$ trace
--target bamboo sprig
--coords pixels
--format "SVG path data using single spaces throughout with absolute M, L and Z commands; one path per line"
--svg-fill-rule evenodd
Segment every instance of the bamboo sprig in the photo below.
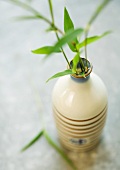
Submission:
M 97 17 L 101 12 L 107 5 L 111 0 L 103 0 L 103 1 L 97 8 L 91 17 L 87 24 L 85 28 L 85 57 L 87 60 L 87 39 L 90 28 L 92 23 L 94 22 Z
M 54 17 L 52 4 L 52 0 L 48 0 L 50 12 L 51 14 L 52 22 L 53 26 L 55 26 L 55 22 Z M 69 68 L 70 68 L 70 64 L 68 59 L 62 47 L 61 46 L 61 50 L 65 59 L 68 64 Z M 56 36 L 58 41 L 59 41 L 60 38 L 59 37 L 58 33 L 55 31 Z
M 59 153 L 62 158 L 71 166 L 73 170 L 77 170 L 76 166 L 74 164 L 71 160 L 65 153 L 53 140 L 45 129 L 44 129 L 40 131 L 30 142 L 21 149 L 21 152 L 23 152 L 30 148 L 30 147 L 38 141 L 41 137 L 45 137 L 45 138 L 49 145 L 53 147 L 57 152 L 58 153 Z
M 29 16 L 31 17 L 27 16 L 28 17 L 24 16 L 17 17 L 15 18 L 22 19 L 29 19 L 27 18 L 32 19 L 36 19 L 36 18 L 40 19 L 44 21 L 52 27 L 62 35 L 64 35 L 64 34 L 61 29 L 60 29 L 47 18 L 44 16 L 40 14 L 41 13 L 26 3 L 22 2 L 18 0 L 7 0 L 7 2 L 10 2 L 14 4 L 19 7 L 21 7 L 21 8 L 26 10 L 33 14 L 35 16 Z
M 21 152 L 23 152 L 29 148 L 35 143 L 37 142 L 35 141 L 37 141 L 43 136 L 44 130 L 41 130 L 30 142 L 21 149 Z
M 77 168 L 76 167 L 66 154 L 65 154 L 63 150 L 61 150 L 51 138 L 47 132 L 48 131 L 44 130 L 44 136 L 50 145 L 62 156 L 67 163 L 71 166 L 73 170 L 77 170 Z
M 27 144 L 21 149 L 21 152 L 23 152 L 30 148 L 32 146 L 39 140 L 40 140 L 43 136 L 50 145 L 51 146 L 56 150 L 58 154 L 60 154 L 61 157 L 70 165 L 73 170 L 77 170 L 77 169 L 72 161 L 67 155 L 64 151 L 64 150 L 59 147 L 53 140 L 48 133 L 46 129 L 46 125 L 44 120 L 43 120 L 44 118 L 42 113 L 41 115 L 41 99 L 39 95 L 38 95 L 39 93 L 34 84 L 33 85 L 33 81 L 30 81 L 32 87 L 34 91 L 36 105 L 38 109 L 38 112 L 40 112 L 42 125 L 43 127 L 41 131 L 40 129 L 40 132 Z

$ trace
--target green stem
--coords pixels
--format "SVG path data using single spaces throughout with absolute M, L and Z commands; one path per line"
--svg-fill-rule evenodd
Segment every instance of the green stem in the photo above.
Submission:
M 87 41 L 88 31 L 89 33 L 88 24 L 85 30 L 85 57 L 87 61 Z
M 52 0 L 48 0 L 49 4 L 49 7 L 50 11 L 53 24 L 54 24 L 54 17 L 52 5 Z
M 62 47 L 61 46 L 61 50 L 67 63 L 68 63 L 69 68 L 71 68 L 69 61 Z M 58 42 L 60 38 L 59 37 L 57 32 L 55 32 Z
M 52 4 L 52 0 L 48 0 L 50 12 L 52 20 L 52 21 L 53 22 L 49 21 L 51 26 L 53 26 L 55 29 L 57 31 L 63 35 L 65 34 L 55 25 L 54 17 Z
M 58 28 L 55 24 L 53 24 L 56 31 L 57 31 L 62 35 L 64 35 L 63 31 Z
M 65 59 L 66 59 L 66 62 L 68 63 L 70 70 L 71 68 L 71 67 L 66 55 L 62 47 L 61 49 L 63 54 Z
M 89 32 L 90 26 L 88 23 L 85 29 L 85 53 L 86 65 L 88 68 L 87 63 L 87 37 Z
M 79 50 L 76 48 L 76 50 L 79 56 L 80 60 L 81 61 L 79 61 L 82 67 L 82 71 L 84 72 L 85 71 L 85 67 L 81 57 L 80 54 Z
M 52 24 L 57 30 L 58 31 L 63 34 L 62 31 L 55 26 L 54 16 L 53 11 L 52 4 L 52 0 L 48 0 L 50 12 L 52 20 Z M 70 64 L 66 55 L 62 47 L 61 46 L 61 50 L 67 63 L 68 63 L 70 69 Z M 60 38 L 59 37 L 58 33 L 55 31 L 56 36 L 58 41 L 59 41 Z

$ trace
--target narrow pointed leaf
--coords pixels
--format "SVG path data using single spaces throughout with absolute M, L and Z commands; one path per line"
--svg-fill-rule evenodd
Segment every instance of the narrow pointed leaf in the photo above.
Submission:
M 32 50 L 32 53 L 37 54 L 49 54 L 49 52 L 54 48 L 51 46 L 45 46 L 34 50 Z M 61 52 L 61 50 L 59 49 L 57 49 L 53 52 Z
M 28 20 L 39 19 L 41 17 L 37 16 L 31 16 L 27 15 L 29 16 L 19 16 L 14 18 L 14 19 L 19 21 L 22 20 Z
M 45 57 L 47 57 L 54 52 L 59 49 L 66 44 L 70 42 L 79 35 L 83 32 L 83 29 L 79 28 L 80 29 L 71 30 L 68 32 L 60 39 L 59 40 L 53 47 L 50 51 L 49 54 Z
M 73 70 L 68 69 L 70 70 L 66 70 L 62 72 L 57 73 L 48 79 L 46 82 L 50 81 L 52 79 L 60 77 L 67 75 L 73 74 L 72 71 Z
M 21 7 L 21 8 L 26 10 L 30 12 L 36 16 L 38 17 L 39 15 L 39 18 L 45 21 L 50 24 L 50 22 L 47 18 L 42 15 L 35 9 L 26 3 L 22 2 L 18 0 L 8 0 L 8 2 L 10 2 L 14 4 L 19 7 Z
M 46 131 L 44 131 L 44 135 L 49 144 L 61 155 L 64 159 L 73 169 L 73 170 L 77 170 L 74 164 L 73 163 L 64 152 L 63 150 L 59 148 L 56 144 L 51 138 Z
M 64 8 L 64 31 L 67 32 L 72 29 L 73 31 L 74 29 L 74 25 L 67 10 L 68 9 Z
M 90 44 L 98 40 L 99 40 L 105 36 L 111 33 L 113 31 L 107 31 L 102 34 L 98 36 L 96 34 L 96 36 L 85 38 L 87 39 L 82 42 L 78 44 L 77 45 L 77 49 L 79 49 L 85 46 L 85 42 L 87 42 L 86 46 L 87 45 Z
M 68 9 L 64 8 L 64 29 L 65 33 L 66 33 L 71 30 L 74 30 L 74 25 L 67 10 Z M 78 42 L 77 38 L 76 38 L 72 40 L 73 41 L 68 43 L 68 44 L 71 50 L 74 52 L 76 51 L 76 48 L 75 47 Z
M 80 60 L 79 54 L 76 54 L 72 61 L 73 61 L 73 63 L 72 72 L 76 73 L 77 65 Z
M 18 0 L 11 0 L 9 1 L 16 5 L 31 12 L 35 14 L 36 14 L 40 13 L 37 11 L 29 5 L 26 3 L 22 2 Z M 41 14 L 41 16 L 42 16 L 42 15 Z
M 88 33 L 90 29 L 91 25 L 95 20 L 97 17 L 107 5 L 111 0 L 103 0 L 103 1 L 97 8 L 91 17 L 89 21 L 86 26 L 85 31 L 85 46 L 84 44 L 85 48 L 85 58 L 87 58 L 87 39 Z
M 106 7 L 104 6 L 108 6 L 106 5 L 112 0 L 102 0 L 104 1 L 100 4 L 91 17 L 88 23 L 88 25 L 91 25 L 96 18 L 100 13 L 101 11 L 102 13 L 102 10 Z
M 39 140 L 37 139 L 40 139 L 43 135 L 43 131 L 44 130 L 40 131 L 36 137 L 31 140 L 28 144 L 21 149 L 22 152 L 26 150 L 30 147 L 36 142 Z

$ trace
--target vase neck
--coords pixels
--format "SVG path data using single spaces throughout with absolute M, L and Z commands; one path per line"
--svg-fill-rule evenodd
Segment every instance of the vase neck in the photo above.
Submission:
M 79 83 L 83 83 L 86 82 L 90 79 L 90 75 L 88 75 L 85 79 L 84 77 L 80 78 L 82 77 L 78 78 L 74 77 L 75 76 L 70 75 L 70 78 L 74 81 Z

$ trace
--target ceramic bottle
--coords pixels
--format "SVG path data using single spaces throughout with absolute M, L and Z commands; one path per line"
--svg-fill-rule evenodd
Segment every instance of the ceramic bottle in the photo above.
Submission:
M 107 111 L 107 102 L 108 104 L 106 88 L 103 82 L 100 77 L 95 74 L 96 73 L 91 72 L 85 77 L 87 78 L 80 77 L 76 77 L 69 75 L 64 76 L 58 79 L 54 87 L 52 95 L 52 103 L 54 116 L 57 129 L 61 144 L 67 149 L 72 151 L 81 152 L 87 151 L 90 150 L 95 147 L 98 143 L 100 139 L 105 123 Z

